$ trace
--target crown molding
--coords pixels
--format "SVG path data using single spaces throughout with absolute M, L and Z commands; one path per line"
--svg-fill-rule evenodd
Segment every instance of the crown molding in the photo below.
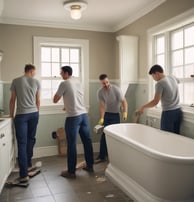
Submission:
M 84 25 L 82 26 L 78 25 L 66 24 L 62 22 L 58 22 L 42 21 L 36 20 L 11 18 L 0 18 L 0 24 L 8 24 L 15 25 L 32 26 L 39 27 L 56 28 L 65 29 L 82 30 L 89 31 L 106 32 L 113 32 L 113 30 L 109 27 L 105 26 L 107 27 L 92 25 L 93 26 L 88 25 Z
M 158 0 L 154 1 L 151 5 L 150 3 L 147 7 L 145 7 L 137 12 L 129 18 L 123 22 L 118 25 L 114 27 L 113 28 L 113 32 L 119 31 L 121 29 L 125 27 L 134 22 L 145 15 L 153 10 L 161 4 L 165 2 L 167 0 Z

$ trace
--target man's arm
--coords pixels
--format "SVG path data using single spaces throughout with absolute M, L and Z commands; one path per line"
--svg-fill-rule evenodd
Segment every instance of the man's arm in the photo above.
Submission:
M 53 99 L 53 103 L 56 103 L 60 100 L 61 96 L 59 96 L 56 94 L 55 94 Z
M 103 125 L 104 121 L 105 107 L 105 106 L 104 102 L 100 101 L 99 108 L 100 114 L 100 118 L 98 123 L 99 125 Z
M 159 94 L 155 94 L 154 99 L 149 102 L 141 107 L 141 109 L 140 107 L 137 111 L 141 114 L 143 113 L 145 108 L 151 108 L 157 105 L 159 102 L 161 98 L 161 95 Z
M 40 104 L 40 91 L 37 91 L 36 96 L 36 105 L 39 112 Z
M 13 90 L 11 93 L 10 103 L 9 101 L 9 103 L 10 117 L 13 118 L 14 118 L 15 104 L 16 98 L 16 94 Z
M 128 113 L 127 115 L 128 111 L 128 104 L 125 97 L 121 102 L 122 106 L 122 116 L 124 121 L 127 120 L 127 117 Z

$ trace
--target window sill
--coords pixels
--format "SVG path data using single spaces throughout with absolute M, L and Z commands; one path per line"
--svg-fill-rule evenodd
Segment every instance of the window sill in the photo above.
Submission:
M 183 115 L 183 119 L 184 121 L 194 123 L 194 107 L 184 106 L 182 106 Z M 149 108 L 151 109 L 147 109 L 147 111 L 146 115 L 149 117 L 153 117 L 159 119 L 160 119 L 162 110 L 160 109 L 162 108 Z
M 55 114 L 65 114 L 65 111 L 63 109 L 63 105 L 43 105 L 45 106 L 40 106 L 40 115 Z
M 62 105 L 57 104 L 55 105 L 48 105 L 40 106 L 40 112 L 39 110 L 40 115 L 56 114 L 66 114 L 66 111 L 62 109 L 65 107 Z M 89 106 L 86 106 L 87 113 L 89 110 Z

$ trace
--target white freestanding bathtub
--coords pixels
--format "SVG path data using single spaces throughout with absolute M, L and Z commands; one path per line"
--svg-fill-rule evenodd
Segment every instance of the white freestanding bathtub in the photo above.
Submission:
M 182 136 L 176 134 L 163 131 L 141 124 L 132 124 L 115 124 L 105 127 L 104 131 L 106 136 L 109 158 L 109 164 L 106 170 L 106 175 L 128 195 L 136 201 L 141 202 L 194 202 L 194 141 L 193 139 Z

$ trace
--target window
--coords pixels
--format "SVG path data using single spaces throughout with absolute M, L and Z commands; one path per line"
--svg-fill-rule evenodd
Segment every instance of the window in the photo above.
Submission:
M 60 70 L 61 67 L 67 65 L 71 66 L 73 70 L 73 76 L 80 78 L 81 66 L 81 52 L 79 47 L 65 47 L 45 46 L 41 46 L 41 67 L 40 65 L 41 71 L 41 76 L 40 74 L 41 80 L 41 100 L 45 102 L 50 103 L 61 81 Z
M 149 68 L 153 64 L 158 64 L 164 67 L 165 74 L 172 74 L 180 80 L 179 88 L 181 105 L 185 106 L 189 106 L 194 103 L 194 79 L 190 76 L 194 74 L 194 27 L 193 18 L 191 14 L 193 12 L 192 10 L 180 16 L 165 23 L 156 27 L 149 31 L 149 41 L 151 45 L 150 52 L 151 57 L 149 63 L 150 63 Z M 152 79 L 150 87 L 150 99 L 154 94 L 154 87 L 155 83 Z
M 45 111 L 56 110 L 57 105 L 52 102 L 53 97 L 59 85 L 62 81 L 61 74 L 60 76 L 61 67 L 65 65 L 70 65 L 73 69 L 73 76 L 78 77 L 83 84 L 85 92 L 85 102 L 88 107 L 89 105 L 89 99 L 88 82 L 89 78 L 88 67 L 88 63 L 89 45 L 88 40 L 73 39 L 61 38 L 34 37 L 34 63 L 36 67 L 37 71 L 37 77 L 40 81 L 41 85 L 41 109 L 44 109 Z M 62 109 L 63 104 L 62 99 L 58 104 L 58 108 Z

